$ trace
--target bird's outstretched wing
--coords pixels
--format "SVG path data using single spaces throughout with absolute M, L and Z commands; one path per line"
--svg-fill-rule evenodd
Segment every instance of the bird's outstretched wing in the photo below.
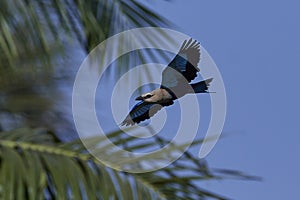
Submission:
M 168 103 L 160 104 L 144 102 L 143 100 L 135 105 L 127 116 L 124 120 L 120 125 L 123 126 L 133 125 L 140 122 L 150 118 L 165 106 L 168 106 L 173 104 L 173 100 Z
M 184 78 L 189 82 L 195 78 L 200 70 L 197 66 L 200 60 L 200 44 L 198 41 L 190 39 L 189 41 L 185 40 L 182 45 L 178 53 L 174 58 L 168 65 L 162 74 L 162 84 L 160 84 L 164 87 L 170 88 L 175 87 L 179 85 L 182 78 Z

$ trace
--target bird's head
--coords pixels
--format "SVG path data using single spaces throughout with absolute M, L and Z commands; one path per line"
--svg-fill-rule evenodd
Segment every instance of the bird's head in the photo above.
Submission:
M 154 94 L 150 93 L 146 93 L 136 98 L 136 100 L 140 100 L 147 101 L 151 99 L 152 96 L 153 98 Z

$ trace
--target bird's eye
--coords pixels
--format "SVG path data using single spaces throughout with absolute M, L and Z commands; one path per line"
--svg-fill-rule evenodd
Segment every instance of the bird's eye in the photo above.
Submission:
M 153 97 L 151 96 L 153 95 L 149 94 L 145 96 L 147 97 L 145 98 L 148 98 Z

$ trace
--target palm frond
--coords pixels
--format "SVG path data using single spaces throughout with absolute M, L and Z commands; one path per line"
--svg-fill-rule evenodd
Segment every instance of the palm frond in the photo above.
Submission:
M 87 153 L 66 148 L 58 147 L 59 143 L 50 133 L 42 129 L 20 129 L 12 131 L 0 133 L 0 148 L 0 184 L 1 190 L 0 195 L 1 199 L 63 199 L 135 199 L 137 195 L 142 196 L 146 195 L 154 199 L 161 196 L 139 180 L 132 177 L 130 179 L 124 178 L 125 175 L 106 167 L 97 161 Z
M 14 66 L 16 63 L 16 59 L 28 59 L 32 56 L 36 56 L 37 52 L 40 56 L 50 55 L 57 51 L 57 48 L 65 43 L 67 36 L 78 42 L 88 51 L 110 36 L 119 32 L 133 28 L 149 26 L 167 26 L 170 22 L 151 10 L 136 1 L 130 0 L 123 1 L 119 0 L 94 0 L 90 1 L 76 0 L 57 0 L 39 1 L 31 0 L 23 1 L 14 0 L 10 1 L 2 1 L 0 5 L 3 11 L 0 15 L 0 39 L 1 61 L 5 61 L 6 65 Z
M 193 158 L 190 154 L 186 154 L 180 159 L 171 165 L 158 171 L 138 174 L 134 174 L 117 171 L 102 164 L 85 149 L 79 140 L 68 143 L 62 143 L 50 132 L 43 129 L 35 129 L 24 128 L 6 132 L 0 132 L 0 195 L 1 199 L 104 199 L 122 199 L 126 200 L 145 199 L 204 199 L 207 197 L 212 197 L 216 199 L 227 199 L 198 187 L 197 181 L 219 178 L 214 176 L 210 171 L 204 161 Z M 121 132 L 118 131 L 107 135 L 112 138 L 120 138 Z M 131 143 L 129 139 L 124 143 Z M 159 138 L 160 142 L 165 141 Z M 102 141 L 97 140 L 96 144 Z M 233 174 L 232 170 L 229 174 Z M 188 176 L 186 172 L 190 173 Z
M 170 22 L 137 1 L 131 0 L 93 0 L 89 1 L 79 0 L 40 0 L 42 1 L 30 0 L 23 1 L 15 0 L 0 2 L 1 11 L 0 16 L 0 90 L 1 94 L 0 101 L 0 114 L 10 115 L 10 118 L 20 118 L 20 124 L 32 126 L 31 122 L 35 121 L 34 127 L 40 122 L 43 122 L 38 126 L 48 126 L 48 124 L 36 119 L 41 119 L 45 118 L 44 114 L 57 112 L 54 107 L 56 103 L 59 99 L 57 83 L 55 77 L 66 79 L 70 73 L 61 75 L 61 67 L 66 71 L 72 71 L 71 69 L 65 70 L 66 66 L 72 68 L 69 57 L 66 56 L 66 52 L 69 52 L 70 48 L 77 48 L 82 50 L 88 52 L 98 44 L 110 36 L 122 31 L 143 26 L 168 26 Z M 147 55 L 137 53 L 119 62 L 123 63 L 113 74 L 115 75 L 123 69 L 128 70 L 130 66 L 136 66 L 136 60 L 143 60 Z M 42 106 L 32 106 L 29 100 L 36 103 Z M 67 66 L 63 62 L 68 59 Z M 120 46 L 117 46 L 115 51 L 119 50 Z M 37 108 L 41 108 L 37 113 Z

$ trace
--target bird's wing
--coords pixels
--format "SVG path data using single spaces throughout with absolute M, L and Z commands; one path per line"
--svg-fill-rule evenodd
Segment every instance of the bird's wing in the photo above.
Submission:
M 149 103 L 142 101 L 135 105 L 127 116 L 124 120 L 120 125 L 123 126 L 133 125 L 140 122 L 150 118 L 160 110 L 161 110 L 163 106 L 168 106 L 173 104 L 173 100 L 168 103 L 161 104 Z
M 180 81 L 183 77 L 189 82 L 195 78 L 200 70 L 197 66 L 200 60 L 200 44 L 198 41 L 190 39 L 189 41 L 185 40 L 182 45 L 178 53 L 165 69 L 162 74 L 162 83 L 161 85 L 168 88 L 175 87 L 179 84 Z

